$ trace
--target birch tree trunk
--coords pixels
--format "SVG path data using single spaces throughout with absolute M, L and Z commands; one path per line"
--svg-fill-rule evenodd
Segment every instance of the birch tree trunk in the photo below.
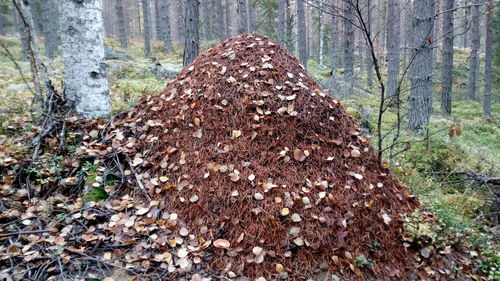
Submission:
M 120 44 L 120 47 L 124 49 L 128 48 L 128 44 L 127 35 L 128 37 L 127 30 L 127 25 L 125 19 L 123 0 L 116 0 L 115 7 L 117 20 L 118 22 L 118 32 Z
M 287 7 L 286 1 L 288 0 L 279 0 L 278 7 L 278 35 L 279 43 L 283 46 L 285 46 L 286 23 L 286 5 Z
M 304 3 L 302 0 L 298 0 L 296 4 L 297 6 L 297 25 L 298 47 L 298 51 L 299 59 L 305 68 L 306 66 L 307 68 L 307 61 L 308 57 L 307 50 L 307 36 L 306 29 L 305 12 Z
M 238 32 L 239 34 L 244 33 L 249 31 L 248 25 L 248 21 L 247 10 L 246 0 L 237 0 L 237 4 L 238 24 Z
M 344 67 L 344 80 L 352 85 L 354 81 L 354 31 L 353 27 L 352 22 L 354 22 L 353 4 L 348 1 L 344 2 L 344 18 L 343 22 L 344 30 L 344 59 L 343 63 Z
M 185 46 L 183 58 L 184 67 L 190 63 L 198 56 L 199 52 L 199 4 L 198 0 L 186 0 L 185 27 Z
M 469 75 L 468 89 L 468 93 L 469 99 L 473 100 L 477 100 L 476 92 L 477 84 L 477 80 L 479 65 L 479 59 L 480 37 L 481 36 L 480 29 L 480 22 L 479 18 L 480 14 L 480 6 L 481 0 L 475 0 L 474 3 L 475 4 L 472 8 L 471 33 L 472 40 L 471 43 L 470 66 Z
M 162 38 L 164 45 L 165 50 L 168 54 L 169 53 L 173 51 L 172 37 L 171 35 L 170 18 L 169 14 L 170 12 L 171 0 L 160 0 L 160 31 L 162 34 Z
M 432 104 L 432 82 L 433 72 L 432 61 L 433 57 L 432 50 L 432 41 L 431 37 L 433 33 L 433 19 L 434 13 L 433 9 L 434 5 L 433 0 L 414 0 L 413 4 L 412 35 L 412 56 L 414 59 L 411 65 L 410 74 L 411 87 L 410 100 L 410 107 L 408 115 L 409 123 L 409 129 L 416 133 L 426 129 L 429 121 Z
M 447 115 L 451 114 L 452 104 L 452 89 L 453 67 L 453 53 L 454 33 L 453 14 L 454 0 L 445 0 L 444 5 L 444 10 L 449 12 L 444 13 L 442 21 L 442 30 L 444 34 L 443 50 L 442 55 L 442 67 L 441 78 L 442 82 L 441 99 L 441 107 L 442 113 L 447 114 Z
M 151 32 L 150 15 L 149 4 L 148 0 L 142 0 L 143 17 L 144 33 L 144 53 L 146 58 L 151 57 L 152 54 L 151 49 Z
M 61 2 L 61 10 L 62 42 L 61 47 L 64 66 L 64 76 L 65 86 L 64 91 L 65 97 L 69 105 L 80 115 L 88 118 L 101 117 L 110 113 L 110 105 L 108 84 L 106 74 L 106 67 L 104 61 L 104 35 L 102 13 L 102 0 L 65 0 Z
M 485 81 L 484 90 L 483 111 L 483 115 L 486 119 L 491 117 L 491 99 L 492 77 L 493 48 L 493 20 L 494 10 L 495 4 L 493 0 L 489 0 L 487 10 L 486 32 L 485 51 L 485 68 L 484 77 Z
M 388 70 L 387 91 L 387 95 L 391 98 L 397 95 L 400 65 L 400 12 L 399 0 L 389 0 L 388 3 L 387 30 L 388 61 Z
M 57 0 L 45 0 L 40 2 L 42 9 L 43 16 L 44 20 L 43 24 L 44 38 L 45 53 L 48 58 L 53 58 L 57 52 L 59 43 L 58 30 L 58 5 Z

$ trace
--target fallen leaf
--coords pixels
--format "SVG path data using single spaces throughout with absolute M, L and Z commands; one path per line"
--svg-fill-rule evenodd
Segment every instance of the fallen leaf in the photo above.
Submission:
M 230 242 L 228 240 L 222 239 L 218 239 L 213 242 L 213 243 L 216 248 L 222 249 L 226 249 L 230 247 Z

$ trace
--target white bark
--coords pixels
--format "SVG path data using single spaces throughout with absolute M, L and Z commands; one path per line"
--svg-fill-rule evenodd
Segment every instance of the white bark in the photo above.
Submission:
M 106 77 L 106 67 L 104 63 L 104 35 L 102 13 L 102 0 L 66 0 L 61 2 L 61 20 L 62 42 L 61 47 L 64 66 L 65 97 L 69 105 L 80 115 L 87 118 L 101 117 L 110 113 L 110 105 L 108 83 Z

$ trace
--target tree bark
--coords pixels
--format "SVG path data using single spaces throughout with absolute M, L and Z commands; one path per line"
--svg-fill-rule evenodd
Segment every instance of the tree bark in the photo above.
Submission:
M 286 34 L 285 38 L 286 42 L 286 48 L 289 52 L 293 54 L 295 53 L 295 49 L 294 38 L 295 37 L 294 33 L 294 23 L 295 19 L 293 13 L 292 8 L 290 4 L 290 0 L 286 0 Z
M 248 25 L 248 21 L 247 10 L 246 0 L 237 0 L 237 4 L 238 24 L 238 32 L 239 34 L 244 33 L 249 31 Z
M 387 96 L 391 98 L 397 95 L 398 87 L 400 64 L 400 9 L 399 0 L 389 0 L 388 3 L 387 30 L 388 61 L 388 69 L 387 92 Z
M 256 11 L 254 5 L 254 0 L 247 0 L 248 20 L 248 24 L 249 32 L 255 32 L 256 30 Z
M 365 56 L 366 64 L 365 64 L 367 76 L 367 85 L 372 88 L 373 74 L 373 61 L 371 52 L 370 48 L 366 42 L 365 45 Z M 367 25 L 367 29 L 371 36 L 373 36 L 372 33 L 372 7 L 371 0 L 367 0 L 367 21 L 366 19 Z
M 278 7 L 278 37 L 279 43 L 283 46 L 285 46 L 286 23 L 286 8 L 287 6 L 286 1 L 288 0 L 279 0 Z
M 324 15 L 322 10 L 324 9 L 324 0 L 317 0 L 320 2 L 318 2 L 320 9 L 318 10 L 319 16 L 319 57 L 318 61 L 320 66 L 323 66 L 324 62 Z
M 161 31 L 160 8 L 160 0 L 154 0 L 154 6 L 155 24 L 156 40 L 161 41 L 163 40 L 163 32 Z
M 412 37 L 412 57 L 414 57 L 410 67 L 410 79 L 411 83 L 410 104 L 410 109 L 408 115 L 409 123 L 408 128 L 414 132 L 420 132 L 426 129 L 429 121 L 432 104 L 432 82 L 433 72 L 432 61 L 433 57 L 432 50 L 433 19 L 434 13 L 433 9 L 434 5 L 433 0 L 414 0 L 413 4 Z
M 348 1 L 344 1 L 344 18 L 343 22 L 344 30 L 344 56 L 343 60 L 344 70 L 344 80 L 352 85 L 354 81 L 354 31 L 352 23 L 355 19 L 353 11 L 353 3 Z
M 462 44 L 463 48 L 467 48 L 468 39 L 467 34 L 468 36 L 469 24 L 469 19 L 470 11 L 470 7 L 465 7 L 467 8 L 464 8 L 463 28 L 463 38 Z M 464 0 L 464 6 L 468 6 L 469 4 L 469 0 Z
M 307 38 L 306 27 L 305 16 L 304 1 L 302 0 L 297 0 L 297 24 L 298 48 L 299 58 L 304 67 L 307 67 L 307 61 L 308 57 L 307 50 Z
M 59 43 L 58 30 L 58 5 L 57 0 L 45 0 L 40 2 L 44 19 L 43 23 L 44 39 L 45 53 L 48 58 L 53 58 L 57 52 Z
M 183 57 L 183 61 L 184 67 L 190 63 L 198 56 L 199 52 L 199 4 L 198 0 L 186 0 L 185 27 L 185 48 Z
M 481 0 L 475 0 L 472 10 L 473 11 L 471 23 L 471 35 L 472 39 L 471 44 L 470 65 L 469 78 L 468 89 L 468 93 L 469 99 L 473 100 L 477 100 L 476 92 L 477 84 L 477 80 L 479 65 L 479 59 L 480 37 L 481 36 L 480 29 L 480 7 L 479 5 Z
M 151 45 L 151 31 L 150 16 L 149 1 L 147 0 L 142 0 L 143 17 L 144 33 L 144 53 L 146 58 L 150 57 L 152 56 Z
M 128 48 L 128 44 L 127 35 L 128 37 L 127 30 L 127 25 L 125 19 L 125 15 L 124 11 L 123 0 L 116 0 L 115 6 L 117 21 L 118 19 L 118 26 L 119 32 L 118 30 L 119 35 L 120 47 L 124 49 Z
M 106 74 L 106 66 L 104 62 L 104 36 L 102 12 L 102 0 L 87 0 L 73 1 L 66 0 L 61 2 L 61 10 L 62 42 L 61 47 L 64 66 L 64 76 L 65 86 L 64 91 L 65 97 L 69 105 L 80 115 L 88 118 L 101 117 L 110 113 L 110 105 L 108 84 Z
M 224 20 L 225 8 L 223 5 L 223 0 L 215 0 L 215 4 L 217 13 L 213 16 L 215 16 L 215 32 L 216 36 L 219 41 L 223 41 L 226 37 L 225 32 L 225 26 Z
M 162 34 L 162 38 L 164 45 L 165 50 L 168 54 L 169 53 L 173 51 L 173 46 L 171 32 L 170 22 L 170 18 L 169 14 L 170 12 L 171 0 L 160 0 L 160 31 Z
M 443 62 L 442 63 L 441 78 L 442 82 L 441 99 L 441 107 L 442 113 L 447 115 L 451 114 L 452 104 L 452 94 L 453 62 L 453 51 L 454 33 L 454 29 L 453 18 L 454 14 L 453 10 L 454 6 L 454 0 L 445 0 L 444 5 L 444 10 L 449 12 L 444 13 L 442 21 L 442 30 L 444 34 L 443 50 L 442 55 Z
M 492 73 L 493 51 L 493 20 L 494 10 L 495 4 L 493 0 L 489 0 L 487 8 L 486 34 L 485 47 L 485 68 L 484 77 L 485 81 L 484 90 L 483 111 L 483 115 L 486 119 L 491 117 L 491 103 Z

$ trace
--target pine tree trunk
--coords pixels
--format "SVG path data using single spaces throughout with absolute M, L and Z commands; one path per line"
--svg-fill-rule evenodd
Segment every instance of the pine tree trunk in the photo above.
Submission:
M 283 46 L 285 46 L 286 23 L 286 1 L 288 0 L 279 0 L 278 7 L 278 35 L 279 43 Z
M 452 94 L 453 62 L 453 49 L 454 33 L 453 14 L 454 0 L 445 0 L 444 5 L 444 10 L 449 12 L 444 13 L 442 21 L 442 30 L 444 34 L 443 50 L 442 55 L 442 70 L 441 76 L 442 80 L 441 101 L 441 107 L 442 113 L 447 114 L 447 115 L 451 114 L 452 104 Z
M 477 88 L 477 80 L 479 65 L 479 59 L 480 37 L 481 36 L 480 29 L 480 8 L 479 3 L 480 5 L 481 0 L 475 0 L 472 10 L 473 11 L 471 25 L 471 35 L 472 39 L 471 43 L 470 66 L 469 78 L 468 89 L 468 93 L 469 99 L 473 100 L 477 100 L 476 92 Z
M 256 30 L 256 13 L 253 0 L 247 0 L 248 20 L 248 24 L 249 32 L 255 32 Z
M 412 57 L 414 57 L 410 71 L 411 90 L 410 97 L 410 109 L 408 114 L 409 124 L 408 128 L 414 132 L 420 132 L 426 129 L 429 121 L 432 104 L 432 82 L 433 72 L 432 61 L 433 57 L 432 50 L 432 40 L 430 37 L 433 33 L 433 19 L 434 13 L 433 9 L 434 5 L 433 0 L 414 0 L 413 4 L 412 37 Z
M 199 52 L 199 4 L 198 0 L 186 0 L 185 25 L 185 48 L 183 57 L 183 61 L 184 67 L 190 63 L 198 56 Z
M 65 97 L 70 107 L 74 108 L 77 113 L 85 117 L 91 118 L 104 116 L 110 113 L 110 105 L 108 84 L 106 74 L 106 66 L 104 62 L 104 36 L 102 10 L 102 0 L 66 1 L 61 1 L 61 33 L 62 37 L 61 46 L 62 56 L 64 65 Z
M 387 92 L 387 96 L 391 98 L 397 95 L 398 87 L 400 64 L 400 9 L 399 0 L 389 0 L 388 3 L 387 30 L 388 61 L 388 69 Z
M 367 85 L 372 88 L 373 74 L 373 59 L 371 53 L 370 47 L 367 45 L 369 44 L 365 42 L 365 56 L 366 64 L 365 64 L 367 76 Z M 371 0 L 367 0 L 367 20 L 366 18 L 367 24 L 367 28 L 370 34 L 370 36 L 373 36 L 372 31 L 372 7 Z
M 493 0 L 489 0 L 487 10 L 486 32 L 485 49 L 485 69 L 484 76 L 485 82 L 484 89 L 483 112 L 483 117 L 487 118 L 491 117 L 491 101 L 492 79 L 492 73 L 493 51 L 493 20 L 494 10 L 495 4 Z
M 318 0 L 319 2 L 319 6 L 320 8 L 318 12 L 319 14 L 319 65 L 323 67 L 324 61 L 324 16 L 323 11 L 322 11 L 324 7 L 323 2 L 325 0 Z
M 286 0 L 286 34 L 285 38 L 286 42 L 286 48 L 291 54 L 295 54 L 295 50 L 294 37 L 295 37 L 294 32 L 294 21 L 295 19 L 293 15 L 292 7 L 290 4 L 290 0 Z
M 160 0 L 154 0 L 154 6 L 155 22 L 156 40 L 161 41 L 163 41 L 163 33 L 161 30 L 160 10 Z
M 147 0 L 142 0 L 143 17 L 144 35 L 144 53 L 146 58 L 150 57 L 152 56 L 151 47 L 151 31 L 150 16 L 149 1 Z
M 307 67 L 307 61 L 308 57 L 307 50 L 307 38 L 306 29 L 305 14 L 304 3 L 302 0 L 298 0 L 297 3 L 297 22 L 298 50 L 299 58 L 304 67 Z
M 230 31 L 231 19 L 230 6 L 231 0 L 223 0 L 225 1 L 225 5 L 224 27 L 224 37 L 227 38 L 231 37 L 231 29 Z
M 467 41 L 468 37 L 467 37 L 469 29 L 469 23 L 470 7 L 466 7 L 465 9 L 464 7 L 464 16 L 463 21 L 464 19 L 463 26 L 463 39 L 462 44 L 463 48 L 467 48 Z M 464 6 L 468 6 L 469 4 L 469 0 L 465 0 L 464 2 Z
M 224 18 L 225 8 L 223 5 L 223 0 L 215 0 L 216 9 L 217 13 L 215 13 L 215 30 L 216 36 L 219 41 L 223 41 L 226 37 L 225 33 Z
M 123 0 L 116 0 L 115 6 L 117 21 L 118 19 L 118 30 L 119 28 L 118 35 L 119 35 L 120 47 L 124 49 L 128 48 L 128 44 L 127 35 L 128 37 L 127 30 L 127 25 L 125 19 Z
M 354 81 L 354 31 L 352 23 L 355 20 L 353 10 L 353 4 L 348 1 L 344 2 L 344 18 L 343 22 L 344 30 L 344 56 L 343 60 L 344 70 L 344 80 L 352 85 Z
M 173 51 L 172 37 L 171 35 L 170 18 L 169 14 L 170 12 L 171 0 L 160 0 L 160 31 L 162 34 L 162 39 L 164 43 L 164 47 L 166 52 L 169 53 Z
M 40 2 L 44 19 L 43 23 L 44 39 L 45 53 L 48 58 L 53 58 L 57 52 L 59 43 L 58 32 L 58 5 L 57 0 L 45 0 Z
M 248 21 L 247 10 L 246 0 L 237 0 L 237 4 L 238 24 L 238 32 L 239 34 L 244 33 L 249 31 L 248 25 Z

